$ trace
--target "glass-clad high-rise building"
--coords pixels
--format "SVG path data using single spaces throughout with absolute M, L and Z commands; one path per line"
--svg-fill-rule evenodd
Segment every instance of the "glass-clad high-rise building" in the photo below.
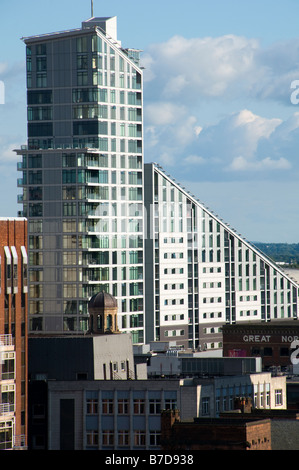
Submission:
M 74 333 L 88 330 L 88 301 L 94 293 L 104 290 L 118 298 L 120 328 L 131 332 L 134 342 L 144 342 L 143 293 L 143 194 L 142 71 L 139 65 L 139 51 L 135 49 L 123 49 L 117 38 L 117 18 L 92 18 L 84 22 L 79 29 L 24 38 L 26 46 L 27 78 L 28 144 L 16 152 L 23 157 L 17 168 L 23 173 L 17 184 L 23 188 L 23 194 L 18 197 L 23 206 L 23 216 L 28 218 L 30 282 L 29 297 L 29 329 L 31 333 Z

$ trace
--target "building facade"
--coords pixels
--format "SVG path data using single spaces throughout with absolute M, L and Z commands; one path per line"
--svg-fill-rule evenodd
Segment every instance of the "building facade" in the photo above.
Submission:
M 116 18 L 93 18 L 82 23 L 81 29 L 25 38 L 27 63 L 28 144 L 16 152 L 23 157 L 17 168 L 23 173 L 17 184 L 24 189 L 18 200 L 24 205 L 22 213 L 28 220 L 30 278 L 29 307 L 29 328 L 31 334 L 48 333 L 73 334 L 88 330 L 88 301 L 95 292 L 107 291 L 118 298 L 119 324 L 123 331 L 131 331 L 135 343 L 144 342 L 143 273 L 143 188 L 142 71 L 139 66 L 139 50 L 123 49 L 117 38 Z
M 194 418 L 194 421 L 184 422 L 180 421 L 179 413 L 171 410 L 162 414 L 162 429 L 161 438 L 163 451 L 179 450 L 182 452 L 185 450 L 236 450 L 272 450 L 271 427 L 271 423 L 270 419 L 262 419 L 254 420 L 243 416 L 237 420 L 225 418 L 219 419 L 207 419 Z
M 144 187 L 146 216 L 146 257 L 154 261 L 145 265 L 146 322 L 149 341 L 175 340 L 186 347 L 203 351 L 222 348 L 222 325 L 252 321 L 259 322 L 273 322 L 283 319 L 298 320 L 298 285 L 268 258 L 168 175 L 158 164 L 145 164 L 144 175 L 145 183 Z
M 264 370 L 272 368 L 271 367 L 286 371 L 297 373 L 294 368 L 298 363 L 299 327 L 298 322 L 280 321 L 268 323 L 246 323 L 234 325 L 224 325 L 222 329 L 223 331 L 223 355 L 230 357 L 261 357 Z
M 27 342 L 27 293 L 28 289 L 27 278 L 28 267 L 27 252 L 27 221 L 22 218 L 0 218 L 0 225 L 0 348 L 0 449 L 8 449 L 25 448 L 27 444 L 27 364 L 28 357 Z
M 254 402 L 254 408 L 273 409 L 286 409 L 286 398 L 285 377 L 272 378 L 270 373 L 197 380 L 195 379 L 150 380 L 82 381 L 48 381 L 48 450 L 161 450 L 161 410 L 180 410 L 181 420 L 192 420 L 196 417 L 211 418 L 219 416 L 220 412 L 234 409 L 234 397 L 249 396 Z

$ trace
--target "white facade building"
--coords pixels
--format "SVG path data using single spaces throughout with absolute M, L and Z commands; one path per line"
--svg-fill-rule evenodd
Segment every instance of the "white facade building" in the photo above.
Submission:
M 298 319 L 298 284 L 279 267 L 233 229 L 172 178 L 158 164 L 145 164 L 144 176 L 145 180 L 146 238 L 146 258 L 155 262 L 145 265 L 145 278 L 147 341 L 159 341 L 174 340 L 185 347 L 203 351 L 222 347 L 221 326 L 226 323 L 239 323 L 243 321 L 266 322 L 284 319 Z

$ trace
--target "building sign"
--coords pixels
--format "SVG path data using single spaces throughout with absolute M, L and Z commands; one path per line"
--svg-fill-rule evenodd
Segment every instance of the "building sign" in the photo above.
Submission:
M 244 335 L 242 340 L 246 343 L 270 343 L 271 341 L 272 336 L 270 335 Z M 280 338 L 280 342 L 283 343 L 291 343 L 294 341 L 299 341 L 299 336 L 283 335 Z
M 246 342 L 256 343 L 263 342 L 269 342 L 271 338 L 271 335 L 244 335 L 243 337 L 243 341 Z

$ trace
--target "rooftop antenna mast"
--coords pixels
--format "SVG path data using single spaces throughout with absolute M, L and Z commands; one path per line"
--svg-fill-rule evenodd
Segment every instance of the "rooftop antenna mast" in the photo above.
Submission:
M 91 0 L 91 15 L 92 19 L 94 15 L 93 0 Z

